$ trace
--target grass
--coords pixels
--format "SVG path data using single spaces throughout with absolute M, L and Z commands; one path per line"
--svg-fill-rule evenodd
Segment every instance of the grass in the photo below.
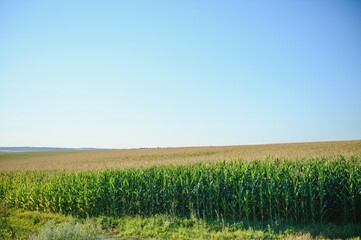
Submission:
M 243 158 L 245 160 L 263 159 L 269 156 L 280 158 L 294 159 L 324 157 L 334 157 L 340 155 L 347 157 L 350 156 L 361 156 L 361 140 L 355 141 L 322 142 L 312 143 L 275 144 L 263 145 L 235 146 L 213 147 L 162 148 L 148 149 L 108 150 L 65 151 L 51 152 L 6 153 L 0 153 L 0 171 L 55 170 L 82 171 L 105 169 L 114 169 L 134 167 L 147 167 L 157 165 L 167 165 L 171 164 L 182 165 L 192 164 L 200 162 L 211 162 Z
M 8 223 L 7 230 L 2 226 L 0 233 L 12 231 L 12 235 L 0 235 L 0 239 L 6 240 L 19 239 L 27 239 L 32 236 L 43 236 L 49 233 L 49 224 L 51 229 L 58 227 L 58 232 L 65 227 L 67 232 L 74 230 L 81 233 L 83 228 L 92 233 L 97 237 L 101 239 L 111 238 L 114 239 L 211 239 L 301 239 L 305 240 L 312 239 L 348 239 L 359 240 L 361 235 L 361 226 L 358 224 L 303 224 L 293 225 L 277 223 L 272 224 L 262 223 L 252 223 L 246 224 L 242 222 L 210 221 L 194 218 L 182 218 L 166 215 L 143 216 L 109 217 L 103 216 L 87 219 L 79 219 L 61 214 L 52 214 L 36 211 L 28 211 L 16 209 L 8 209 L 8 214 L 7 219 Z M 35 239 L 50 239 L 48 238 L 34 238 Z
M 134 216 L 119 218 L 101 217 L 97 218 L 104 230 L 103 234 L 105 235 L 117 237 L 124 240 L 128 237 L 140 237 L 146 239 L 282 239 L 287 238 L 292 239 L 295 237 L 304 237 L 304 239 L 355 238 L 357 240 L 361 233 L 360 225 L 356 224 L 339 225 L 335 224 L 311 224 L 291 225 L 276 223 L 277 224 L 265 223 L 259 223 L 255 222 L 251 223 L 219 221 L 207 221 L 196 218 L 182 218 L 166 215 L 157 215 L 149 217 L 139 216 Z
M 49 221 L 41 228 L 38 234 L 35 234 L 30 237 L 29 240 L 97 240 L 100 238 L 96 234 L 96 228 L 92 224 L 88 224 L 65 222 L 60 224 L 56 224 L 52 221 Z
M 31 235 L 37 233 L 43 225 L 49 221 L 53 221 L 57 223 L 63 222 L 69 219 L 74 219 L 61 214 L 40 212 L 38 211 L 26 211 L 19 209 L 9 208 L 4 201 L 0 201 L 0 239 L 27 239 Z

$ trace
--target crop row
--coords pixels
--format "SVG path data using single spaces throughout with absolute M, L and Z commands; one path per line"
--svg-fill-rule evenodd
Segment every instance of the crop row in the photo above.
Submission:
M 359 157 L 329 159 L 313 159 L 294 161 L 272 159 L 249 162 L 239 161 L 208 164 L 199 164 L 188 166 L 159 166 L 142 169 L 108 170 L 85 172 L 0 172 L 0 195 L 10 206 L 32 210 L 57 212 L 85 217 L 103 215 L 114 216 L 135 215 L 133 214 L 147 215 L 163 213 L 181 216 L 195 215 L 199 217 L 210 219 L 223 218 L 248 221 L 269 221 L 280 220 L 294 222 L 361 222 L 361 165 Z

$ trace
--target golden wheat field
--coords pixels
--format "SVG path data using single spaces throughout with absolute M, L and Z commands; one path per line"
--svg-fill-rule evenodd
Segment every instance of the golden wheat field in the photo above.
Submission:
M 201 162 L 227 161 L 236 159 L 253 160 L 257 159 L 261 160 L 269 156 L 296 160 L 302 158 L 328 157 L 341 155 L 346 156 L 361 156 L 361 140 L 355 140 L 353 141 L 319 142 L 299 143 L 277 144 L 253 145 L 229 146 L 190 147 L 174 148 L 160 148 L 138 149 L 112 150 L 88 150 L 60 151 L 42 152 L 0 153 L 0 171 L 39 170 L 70 170 L 79 171 L 83 170 L 106 169 L 124 168 L 133 167 L 146 167 L 155 165 L 184 164 L 191 164 Z

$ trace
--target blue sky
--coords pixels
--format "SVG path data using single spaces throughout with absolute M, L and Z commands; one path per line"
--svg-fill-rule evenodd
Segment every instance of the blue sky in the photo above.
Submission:
M 227 145 L 361 139 L 361 3 L 356 1 L 143 1 L 21 1 L 0 1 L 0 146 L 106 147 L 113 148 L 187 146 L 204 145 Z

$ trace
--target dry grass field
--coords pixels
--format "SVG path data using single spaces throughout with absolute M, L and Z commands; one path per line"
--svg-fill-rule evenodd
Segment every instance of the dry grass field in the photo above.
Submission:
M 361 157 L 361 140 L 353 141 L 322 142 L 304 143 L 277 144 L 257 145 L 195 147 L 173 148 L 137 149 L 115 150 L 95 150 L 73 151 L 43 152 L 9 153 L 0 153 L 0 171 L 39 170 L 70 170 L 79 171 L 83 170 L 104 169 L 124 168 L 133 167 L 145 167 L 154 165 L 177 164 L 190 164 L 198 162 L 208 162 L 239 159 L 250 160 L 259 159 L 263 159 L 269 156 L 281 158 L 293 159 L 336 156 L 340 155 L 347 156 L 355 155 Z

